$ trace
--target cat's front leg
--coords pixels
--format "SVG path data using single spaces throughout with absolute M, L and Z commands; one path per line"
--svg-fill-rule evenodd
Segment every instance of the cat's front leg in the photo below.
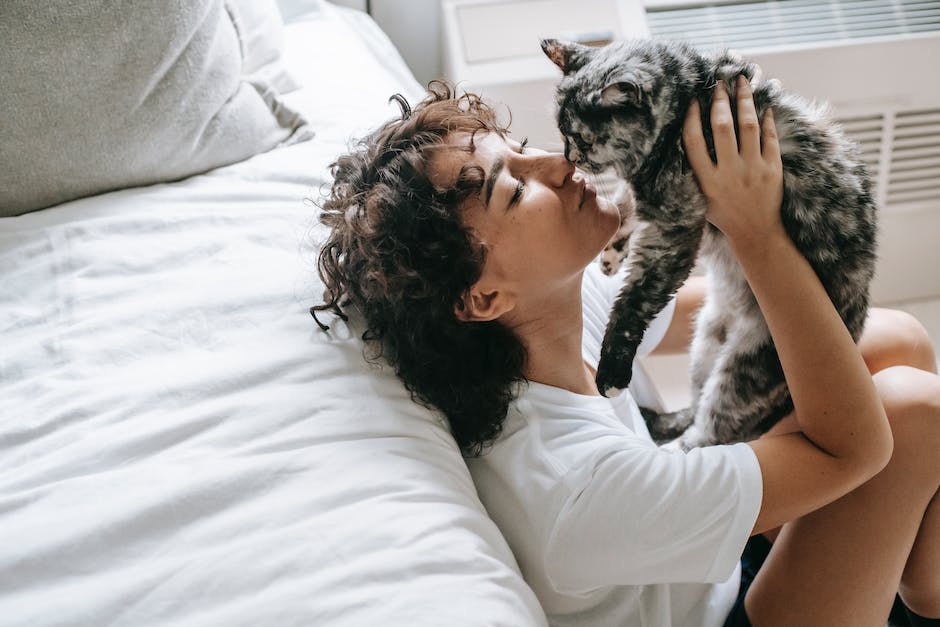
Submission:
M 691 272 L 701 238 L 705 219 L 692 227 L 664 226 L 651 222 L 644 222 L 633 232 L 628 260 L 629 273 L 613 308 L 603 341 L 596 379 L 599 391 L 606 396 L 615 396 L 625 389 L 632 378 L 632 366 L 636 351 L 650 322 L 666 305 Z

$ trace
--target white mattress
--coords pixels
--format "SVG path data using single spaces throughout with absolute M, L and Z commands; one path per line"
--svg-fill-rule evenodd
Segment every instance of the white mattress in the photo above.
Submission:
M 546 622 L 534 596 L 522 580 L 507 546 L 480 504 L 463 461 L 439 417 L 413 403 L 391 371 L 365 365 L 357 330 L 338 322 L 324 335 L 306 312 L 322 292 L 315 274 L 316 209 L 303 199 L 315 197 L 330 163 L 350 139 L 395 114 L 386 99 L 398 90 L 414 100 L 422 94 L 391 45 L 369 20 L 329 7 L 300 16 L 286 31 L 287 64 L 304 87 L 288 97 L 313 120 L 317 138 L 174 184 L 118 191 L 0 222 L 0 625 L 538 625 Z

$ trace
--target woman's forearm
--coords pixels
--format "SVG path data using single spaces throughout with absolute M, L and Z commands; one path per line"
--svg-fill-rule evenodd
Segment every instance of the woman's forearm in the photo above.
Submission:
M 879 469 L 890 459 L 892 444 L 890 428 L 869 372 L 850 334 L 810 265 L 782 231 L 761 241 L 731 242 L 770 329 L 794 403 L 796 417 L 803 433 L 813 444 L 833 457 L 852 463 L 871 464 Z

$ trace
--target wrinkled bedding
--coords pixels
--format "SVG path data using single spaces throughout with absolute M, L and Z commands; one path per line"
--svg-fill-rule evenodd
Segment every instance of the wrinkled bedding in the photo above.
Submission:
M 326 5 L 297 16 L 286 28 L 286 62 L 303 87 L 284 98 L 313 121 L 315 138 L 177 183 L 121 190 L 0 222 L 0 625 L 539 625 L 545 620 L 502 538 L 478 501 L 469 474 L 440 417 L 413 403 L 389 369 L 365 364 L 357 323 L 334 321 L 328 334 L 321 333 L 306 311 L 322 292 L 315 270 L 316 244 L 322 236 L 311 201 L 328 180 L 327 166 L 354 136 L 396 114 L 386 99 L 397 90 L 416 100 L 422 93 L 388 41 L 367 18 Z

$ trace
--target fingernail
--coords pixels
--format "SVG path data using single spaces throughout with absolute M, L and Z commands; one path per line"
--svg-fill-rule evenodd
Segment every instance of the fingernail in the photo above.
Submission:
M 742 74 L 743 75 L 739 75 L 737 80 L 739 89 L 748 87 L 750 85 L 749 84 L 745 76 Z

